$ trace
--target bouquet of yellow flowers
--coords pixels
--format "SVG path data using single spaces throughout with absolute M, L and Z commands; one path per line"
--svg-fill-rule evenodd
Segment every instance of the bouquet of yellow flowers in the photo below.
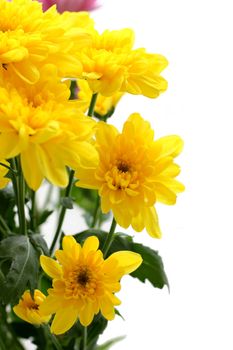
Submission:
M 130 227 L 137 232 L 146 230 L 151 237 L 161 238 L 161 231 L 155 204 L 159 202 L 170 205 L 175 204 L 177 194 L 185 188 L 176 178 L 181 170 L 174 160 L 182 150 L 183 142 L 179 136 L 173 135 L 155 139 L 150 123 L 137 113 L 131 114 L 125 122 L 122 131 L 117 130 L 111 123 L 117 104 L 125 93 L 155 98 L 167 89 L 167 81 L 160 75 L 169 62 L 160 54 L 149 53 L 143 48 L 134 48 L 134 31 L 128 28 L 98 33 L 88 12 L 69 12 L 56 8 L 56 1 L 42 3 L 31 0 L 0 0 L 0 222 L 0 349 L 25 349 L 18 338 L 30 338 L 38 349 L 57 350 L 65 349 L 86 350 L 109 349 L 109 345 L 97 345 L 99 336 L 119 312 L 117 307 L 121 302 L 115 293 L 120 292 L 122 276 L 128 274 L 142 282 L 149 280 L 154 287 L 161 288 L 168 283 L 161 257 L 151 248 L 135 242 L 131 236 L 116 230 L 117 224 L 124 229 Z M 77 207 L 83 211 L 87 227 L 85 231 L 78 227 L 75 236 L 63 231 L 63 224 L 66 211 Z M 56 231 L 50 233 L 52 243 L 49 247 L 43 236 L 43 225 L 53 213 L 59 213 Z M 48 191 L 45 204 L 41 205 L 41 188 Z M 111 215 L 112 221 L 108 232 L 102 229 L 102 224 L 107 223 Z M 51 192 L 55 187 L 57 192 L 55 204 L 50 202 Z

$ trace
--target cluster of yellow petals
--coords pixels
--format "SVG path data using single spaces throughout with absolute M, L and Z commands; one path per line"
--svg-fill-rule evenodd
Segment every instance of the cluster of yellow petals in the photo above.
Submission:
M 87 117 L 80 111 L 76 101 L 69 100 L 70 91 L 69 86 L 66 82 L 62 83 L 57 75 L 57 71 L 55 66 L 49 64 L 42 67 L 39 80 L 36 84 L 30 85 L 24 83 L 16 77 L 12 77 L 0 85 L 0 159 L 9 159 L 14 157 L 20 155 L 22 168 L 25 179 L 29 187 L 35 190 L 39 188 L 43 178 L 47 178 L 52 184 L 59 186 L 66 186 L 68 182 L 68 178 L 66 166 L 74 168 L 81 162 L 85 168 L 95 157 L 95 149 L 89 142 L 94 131 L 95 122 L 90 118 Z
M 87 80 L 91 89 L 95 93 L 100 93 L 105 96 L 110 96 L 117 92 L 127 92 L 138 95 L 139 94 L 152 98 L 159 96 L 159 94 L 167 89 L 167 82 L 160 74 L 168 63 L 164 56 L 157 54 L 149 54 L 143 49 L 133 49 L 134 37 L 134 32 L 130 29 L 123 29 L 121 30 L 110 31 L 106 30 L 101 34 L 93 30 L 91 34 L 92 38 L 91 45 L 80 51 L 79 58 L 83 66 L 82 78 Z
M 0 0 L 0 74 L 7 76 L 8 72 L 12 72 L 28 83 L 33 84 L 39 79 L 41 66 L 46 63 L 51 63 L 59 67 L 59 74 L 61 77 L 70 76 L 77 76 L 82 72 L 82 67 L 79 61 L 75 55 L 80 48 L 90 43 L 90 35 L 86 32 L 93 27 L 93 22 L 89 17 L 87 13 L 70 13 L 58 14 L 54 6 L 44 13 L 40 2 L 28 0 L 11 0 L 13 1 Z
M 41 306 L 45 300 L 47 298 L 46 297 L 40 290 L 36 289 L 33 294 L 33 299 L 29 290 L 26 290 L 22 296 L 19 302 L 16 306 L 12 307 L 16 315 L 22 319 L 27 322 L 35 325 L 39 325 L 43 323 L 48 323 L 51 317 L 51 315 L 44 315 L 41 311 Z
M 174 135 L 160 138 L 154 141 L 154 133 L 150 126 L 149 122 L 145 121 L 139 114 L 132 114 L 125 123 L 121 134 L 114 126 L 99 122 L 98 127 L 95 146 L 100 158 L 94 160 L 92 168 L 86 169 L 79 167 L 76 175 L 79 180 L 76 185 L 84 188 L 97 189 L 101 198 L 101 207 L 103 214 L 111 210 L 118 224 L 125 228 L 131 226 L 137 231 L 141 231 L 145 228 L 151 236 L 159 238 L 161 235 L 157 214 L 154 207 L 155 202 L 161 202 L 167 204 L 175 204 L 176 200 L 176 194 L 184 190 L 184 186 L 174 178 L 179 174 L 180 170 L 178 165 L 174 163 L 174 158 L 182 151 L 183 143 L 180 137 Z
M 91 323 L 95 315 L 101 312 L 106 319 L 111 320 L 115 317 L 114 306 L 120 305 L 120 301 L 114 294 L 120 290 L 120 280 L 123 275 L 131 273 L 139 267 L 142 262 L 142 258 L 139 254 L 128 251 L 121 251 L 114 253 L 105 260 L 104 260 L 102 251 L 98 249 L 99 245 L 98 237 L 92 236 L 87 238 L 82 246 L 71 236 L 64 236 L 62 244 L 63 249 L 55 251 L 56 260 L 42 255 L 40 259 L 42 268 L 49 276 L 53 278 L 53 287 L 47 291 L 49 294 L 41 307 L 42 313 L 48 315 L 56 313 L 51 325 L 51 332 L 55 334 L 62 334 L 71 328 L 75 322 L 79 319 L 82 325 L 87 326 Z

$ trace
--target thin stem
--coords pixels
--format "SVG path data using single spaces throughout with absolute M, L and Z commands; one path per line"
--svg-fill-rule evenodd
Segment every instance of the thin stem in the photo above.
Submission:
M 25 213 L 25 208 L 24 210 L 25 202 L 25 183 L 22 171 L 20 162 L 20 158 L 18 158 L 18 166 L 17 164 L 18 170 L 18 176 L 17 181 L 18 179 L 18 208 L 20 227 L 20 231 L 22 235 L 27 235 L 27 227 Z
M 25 183 L 22 171 L 20 162 L 20 158 L 15 158 L 10 160 L 11 164 L 11 168 L 13 169 L 12 174 L 12 181 L 17 204 L 19 221 L 20 233 L 23 235 L 27 235 L 27 229 L 25 213 L 24 209 L 25 201 Z M 17 176 L 15 176 L 15 173 L 17 173 Z
M 99 211 L 100 199 L 99 195 L 97 195 L 96 204 L 94 212 L 93 219 L 91 224 L 91 228 L 94 228 L 97 222 L 98 218 Z
M 92 95 L 92 97 L 89 108 L 87 115 L 91 117 L 93 116 L 94 110 L 94 109 L 96 102 L 98 94 L 96 93 Z
M 0 161 L 0 165 L 8 169 L 10 172 L 15 174 L 16 175 L 17 175 L 17 171 L 13 169 L 9 166 L 1 162 Z
M 0 231 L 4 234 L 2 235 L 6 236 L 11 232 L 7 224 L 1 214 L 0 217 Z
M 31 196 L 31 200 L 30 217 L 30 227 L 33 232 L 35 232 L 37 224 L 36 221 L 36 192 L 32 190 L 30 190 Z
M 48 325 L 42 325 L 43 328 L 46 335 L 50 339 L 54 346 L 55 346 L 56 350 L 63 350 L 63 349 L 59 341 L 54 334 L 51 333 L 49 328 Z
M 54 248 L 59 237 L 64 220 L 66 211 L 67 208 L 64 206 L 62 206 L 59 217 L 58 222 L 57 228 L 54 236 L 53 241 L 50 248 L 50 255 L 52 255 Z M 68 185 L 65 192 L 65 197 L 69 197 L 70 195 L 73 183 L 74 175 L 74 170 L 70 170 L 69 181 Z
M 110 247 L 112 243 L 113 242 L 115 229 L 117 224 L 115 219 L 113 216 L 113 218 L 110 230 L 108 235 L 107 236 L 107 237 L 102 250 L 103 252 L 104 257 L 106 257 L 107 254 Z
M 83 327 L 83 345 L 81 350 L 86 350 L 87 346 L 87 327 Z

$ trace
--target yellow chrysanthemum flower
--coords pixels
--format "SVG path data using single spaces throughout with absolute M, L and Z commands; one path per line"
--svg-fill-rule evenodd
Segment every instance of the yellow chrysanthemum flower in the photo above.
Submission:
M 73 168 L 80 162 L 86 167 L 96 156 L 95 148 L 88 142 L 92 136 L 95 123 L 92 119 L 87 117 L 80 111 L 76 101 L 69 100 L 70 91 L 66 82 L 61 83 L 56 74 L 56 68 L 52 65 L 45 65 L 41 71 L 41 78 L 36 84 L 31 85 L 20 83 L 15 79 L 14 84 L 9 82 L 0 82 L 0 159 L 9 159 L 14 157 L 20 155 L 24 176 L 29 187 L 35 190 L 38 189 L 44 177 L 57 186 L 66 186 L 68 182 L 68 178 L 66 166 Z
M 71 328 L 79 318 L 82 325 L 87 326 L 91 323 L 95 315 L 101 312 L 106 319 L 111 320 L 115 317 L 114 306 L 121 304 L 119 299 L 113 294 L 119 291 L 121 287 L 119 282 L 123 275 L 131 273 L 139 267 L 142 262 L 142 258 L 139 254 L 128 251 L 120 251 L 113 254 L 104 261 L 102 252 L 98 250 L 99 244 L 98 238 L 94 236 L 87 238 L 82 248 L 75 240 L 72 236 L 65 236 L 62 243 L 63 250 L 57 250 L 55 254 L 57 261 L 45 256 L 41 256 L 40 260 L 42 268 L 47 274 L 53 278 L 53 288 L 48 290 L 49 294 L 42 306 L 42 313 L 56 313 L 51 326 L 51 332 L 57 334 L 62 334 Z
M 97 99 L 95 105 L 95 112 L 101 116 L 105 116 L 106 115 L 115 107 L 123 95 L 123 93 L 119 92 L 118 92 L 111 96 L 104 96 L 100 94 L 98 94 Z M 91 90 L 87 81 L 79 79 L 77 83 L 78 83 L 77 101 L 79 104 L 81 109 L 85 112 L 86 112 L 90 104 L 91 99 L 93 94 Z
M 5 177 L 5 175 L 8 173 L 8 169 L 0 164 L 0 185 L 0 189 L 4 188 L 8 183 L 10 180 L 10 179 Z M 11 164 L 5 160 L 0 160 L 0 163 L 4 164 L 9 166 Z
M 47 297 L 40 291 L 36 289 L 34 292 L 34 298 L 33 300 L 29 290 L 25 291 L 21 299 L 17 305 L 13 307 L 13 310 L 17 316 L 27 322 L 35 325 L 39 325 L 43 323 L 48 323 L 51 317 L 51 315 L 43 315 L 41 311 L 41 306 Z
M 0 0 L 0 40 L 1 44 L 0 49 L 0 74 L 7 75 L 8 72 L 12 72 L 28 83 L 32 84 L 39 80 L 40 72 L 40 65 L 47 63 L 52 63 L 59 67 L 59 72 L 60 76 L 78 76 L 81 72 L 82 68 L 80 63 L 74 55 L 76 51 L 90 42 L 90 35 L 85 32 L 92 24 L 92 22 L 87 15 L 79 14 L 70 14 L 66 13 L 62 14 L 57 13 L 55 6 L 43 13 L 41 3 L 29 0 L 11 0 L 13 1 Z M 80 18 L 80 27 L 78 24 Z M 86 27 L 83 23 L 86 22 Z
M 76 175 L 79 180 L 76 184 L 79 187 L 94 189 L 98 189 L 101 200 L 101 207 L 103 214 L 111 210 L 115 218 L 119 225 L 126 228 L 130 225 L 137 231 L 141 231 L 145 228 L 151 236 L 159 238 L 161 234 L 159 226 L 157 214 L 155 210 L 154 205 L 157 201 L 166 204 L 175 204 L 176 200 L 176 193 L 180 192 L 184 190 L 184 186 L 174 178 L 179 174 L 180 170 L 179 166 L 174 163 L 174 158 L 181 152 L 183 145 L 182 140 L 177 136 L 167 136 L 154 141 L 154 133 L 150 126 L 149 122 L 143 120 L 139 114 L 132 114 L 125 123 L 121 135 L 114 126 L 100 122 L 96 136 L 96 146 L 99 156 L 99 161 L 93 162 L 92 168 L 86 169 L 79 167 Z
M 160 74 L 163 69 L 167 66 L 168 62 L 162 55 L 146 53 L 145 49 L 141 49 L 133 50 L 134 34 L 132 30 L 128 29 L 114 31 L 106 31 L 100 34 L 96 31 L 92 31 L 92 42 L 91 46 L 80 51 L 79 58 L 83 66 L 82 78 L 87 80 L 91 89 L 95 93 L 100 93 L 105 96 L 110 96 L 117 92 L 128 92 L 132 94 L 141 94 L 150 98 L 154 98 L 167 89 L 167 82 Z

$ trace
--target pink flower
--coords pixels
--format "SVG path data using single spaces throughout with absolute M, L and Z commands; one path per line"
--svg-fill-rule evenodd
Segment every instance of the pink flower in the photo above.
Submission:
M 97 6 L 97 0 L 37 0 L 40 1 L 43 5 L 43 10 L 45 11 L 53 5 L 56 5 L 57 9 L 57 11 L 61 13 L 65 11 L 77 12 L 80 11 L 89 11 L 95 9 Z

